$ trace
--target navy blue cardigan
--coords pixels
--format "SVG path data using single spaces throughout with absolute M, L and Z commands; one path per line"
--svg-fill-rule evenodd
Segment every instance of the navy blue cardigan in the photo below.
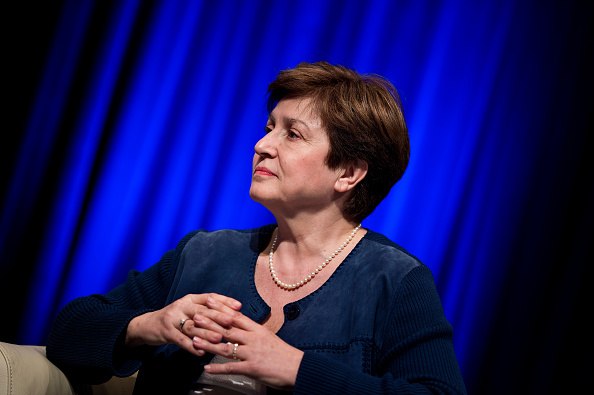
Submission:
M 323 286 L 308 296 L 284 307 L 285 323 L 277 333 L 280 338 L 305 352 L 298 374 L 294 394 L 466 393 L 452 344 L 452 328 L 446 319 L 429 269 L 399 246 L 378 233 L 369 231 Z M 47 357 L 73 379 L 93 383 L 106 381 L 112 376 L 128 376 L 140 368 L 135 393 L 155 392 L 160 387 L 167 393 L 186 394 L 192 383 L 202 372 L 212 355 L 198 358 L 173 345 L 154 347 L 145 346 L 129 349 L 122 345 L 126 327 L 132 318 L 149 311 L 157 310 L 187 294 L 215 292 L 237 299 L 242 303 L 242 313 L 257 322 L 262 322 L 271 310 L 258 294 L 254 281 L 254 270 L 259 253 L 267 246 L 275 225 L 249 230 L 195 231 L 185 236 L 176 249 L 166 253 L 158 263 L 143 272 L 131 271 L 126 282 L 105 295 L 93 295 L 73 300 L 59 314 L 52 328 L 47 345 Z

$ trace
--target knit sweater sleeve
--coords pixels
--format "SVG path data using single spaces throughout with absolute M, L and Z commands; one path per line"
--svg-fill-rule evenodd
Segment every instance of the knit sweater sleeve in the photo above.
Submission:
M 372 375 L 353 370 L 340 363 L 322 355 L 309 351 L 305 352 L 300 366 L 294 391 L 295 394 L 463 394 L 466 392 L 452 344 L 452 329 L 444 315 L 431 273 L 427 267 L 421 265 L 410 271 L 403 280 L 395 296 L 393 309 L 385 331 L 385 338 L 378 351 L 376 374 Z
M 94 384 L 106 382 L 113 376 L 126 377 L 139 369 L 143 359 L 152 354 L 154 347 L 144 346 L 128 348 L 124 345 L 124 341 L 127 325 L 135 317 L 150 311 L 154 311 L 164 307 L 181 252 L 187 242 L 195 233 L 185 236 L 175 249 L 165 253 L 159 262 L 141 273 L 135 270 L 129 272 L 126 282 L 104 295 L 97 294 L 72 300 L 60 311 L 52 327 L 48 338 L 46 351 L 48 359 L 61 369 L 66 375 L 79 382 Z

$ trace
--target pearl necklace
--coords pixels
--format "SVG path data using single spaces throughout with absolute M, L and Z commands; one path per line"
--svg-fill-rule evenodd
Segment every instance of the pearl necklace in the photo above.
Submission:
M 345 241 L 319 266 L 309 275 L 299 282 L 292 284 L 286 284 L 279 280 L 274 270 L 273 263 L 273 256 L 278 234 L 276 235 L 274 240 L 271 246 L 269 257 L 269 267 L 271 275 L 276 284 L 282 288 L 288 290 L 292 289 L 296 289 L 302 286 L 313 279 L 321 270 L 329 264 L 331 260 L 343 250 L 350 242 L 361 227 L 360 223 L 351 233 Z

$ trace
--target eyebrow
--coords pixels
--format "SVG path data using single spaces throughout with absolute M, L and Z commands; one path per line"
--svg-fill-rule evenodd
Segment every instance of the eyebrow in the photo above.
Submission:
M 282 119 L 284 123 L 289 124 L 299 123 L 300 124 L 304 126 L 309 130 L 310 130 L 310 126 L 305 122 L 299 119 L 295 118 L 283 117 Z M 270 112 L 269 117 L 269 119 L 275 122 L 276 122 L 276 118 Z

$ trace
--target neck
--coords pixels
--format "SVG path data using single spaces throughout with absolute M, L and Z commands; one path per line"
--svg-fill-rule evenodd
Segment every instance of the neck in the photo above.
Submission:
M 276 252 L 281 251 L 287 260 L 292 256 L 301 259 L 317 259 L 328 256 L 331 252 L 335 250 L 353 230 L 359 224 L 344 218 L 342 214 L 333 216 L 325 216 L 318 214 L 315 216 L 308 216 L 304 215 L 299 218 L 294 217 L 290 218 L 282 217 L 277 217 L 277 221 L 278 227 L 276 235 L 277 239 Z M 358 236 L 362 236 L 365 233 L 362 228 Z
M 362 226 L 358 224 L 343 243 L 323 262 L 306 275 L 302 280 L 298 280 L 295 282 L 284 283 L 281 279 L 278 278 L 278 275 L 274 268 L 273 261 L 274 249 L 277 242 L 277 237 L 275 237 L 269 252 L 269 270 L 272 277 L 278 286 L 287 290 L 293 290 L 298 289 L 314 280 L 320 272 L 322 270 L 328 266 L 336 266 L 331 264 L 335 257 L 345 250 L 349 250 L 352 248 L 348 245 L 353 239 L 360 228 Z

